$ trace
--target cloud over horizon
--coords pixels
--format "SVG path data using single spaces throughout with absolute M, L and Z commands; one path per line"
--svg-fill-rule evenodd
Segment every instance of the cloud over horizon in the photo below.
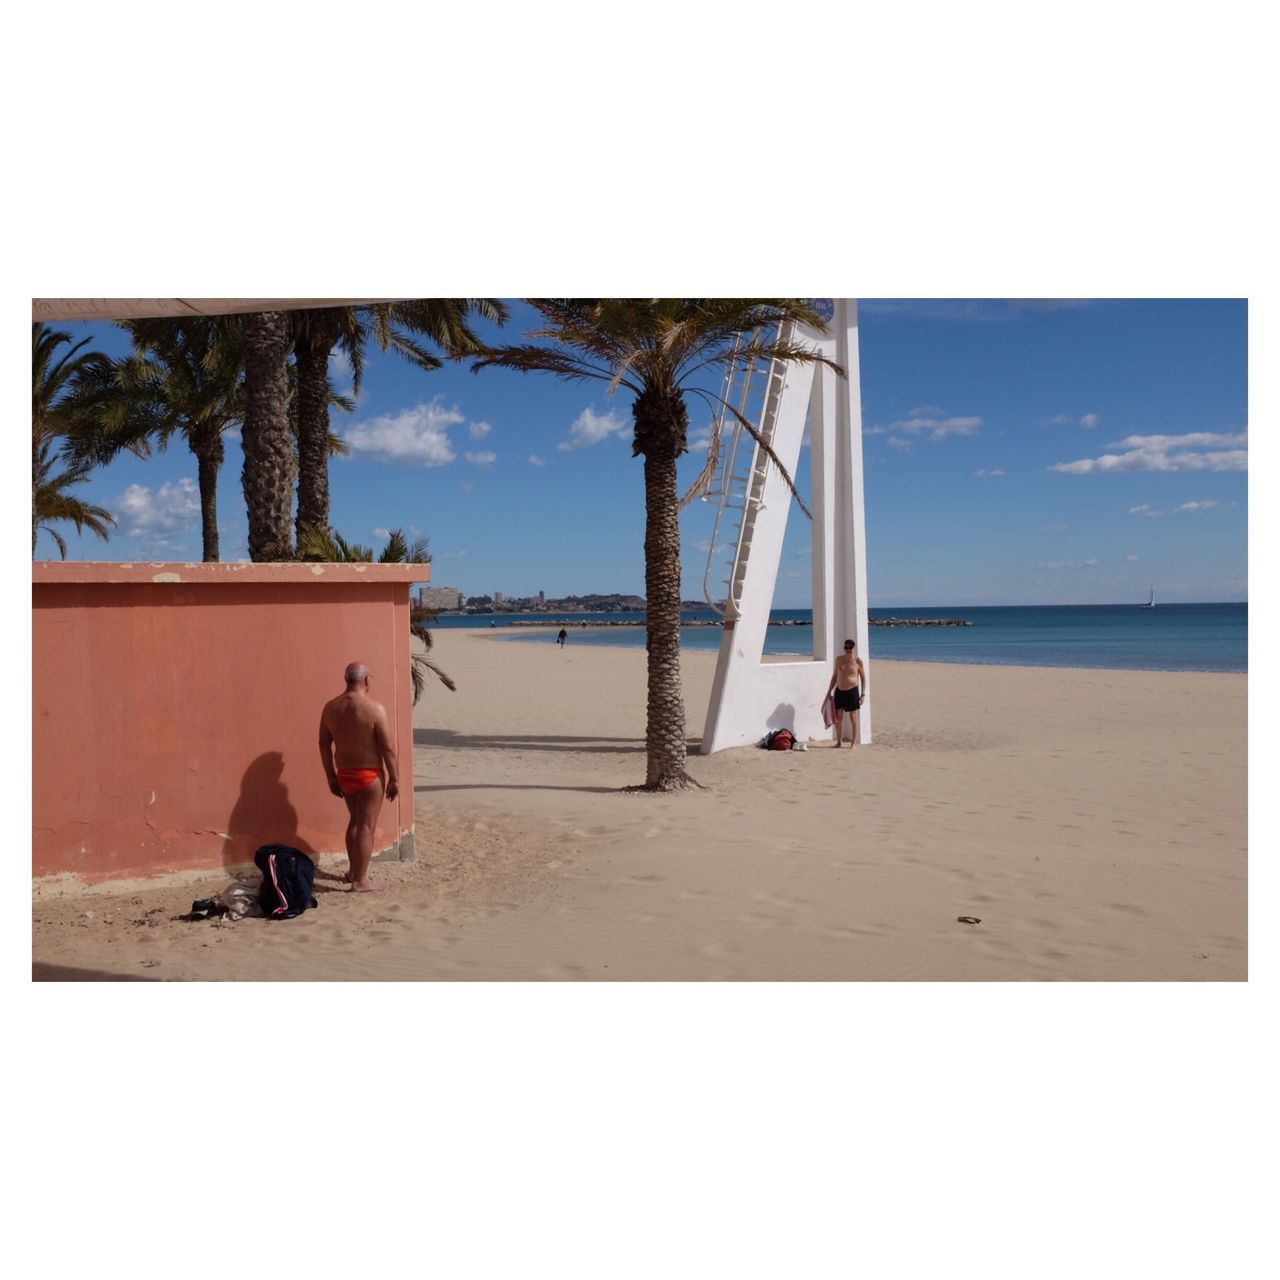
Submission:
M 1247 432 L 1233 433 L 1196 432 L 1179 435 L 1132 435 L 1107 447 L 1126 451 L 1104 454 L 1097 458 L 1054 464 L 1048 470 L 1066 474 L 1090 474 L 1104 472 L 1148 471 L 1159 472 L 1196 471 L 1247 471 Z
M 125 536 L 137 538 L 154 547 L 173 549 L 179 544 L 176 535 L 187 533 L 198 526 L 201 516 L 199 490 L 193 479 L 183 477 L 175 483 L 166 483 L 153 493 L 148 487 L 136 483 L 129 485 L 117 500 L 114 513 Z
M 1043 571 L 1066 571 L 1083 570 L 1095 567 L 1102 562 L 1099 557 L 1093 557 L 1080 561 L 1039 563 L 1036 570 Z
M 344 437 L 353 454 L 362 454 L 377 461 L 426 467 L 442 466 L 455 461 L 456 455 L 448 435 L 449 429 L 466 421 L 465 416 L 455 408 L 447 409 L 437 399 L 402 411 L 398 414 L 375 417 L 352 427 Z
M 598 415 L 589 405 L 570 426 L 568 438 L 557 445 L 560 451 L 572 451 L 592 446 L 612 436 L 625 435 L 630 429 L 630 424 L 616 411 L 610 410 Z

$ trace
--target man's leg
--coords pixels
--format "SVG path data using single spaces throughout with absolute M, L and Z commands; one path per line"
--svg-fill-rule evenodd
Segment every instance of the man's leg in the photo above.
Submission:
M 354 891 L 365 892 L 378 891 L 381 887 L 368 879 L 368 871 L 372 856 L 375 829 L 384 794 L 384 781 L 380 778 L 371 785 L 358 793 L 346 797 L 350 817 L 346 835 L 346 841 L 350 864 L 349 878 Z
M 851 741 L 850 745 L 851 749 L 855 746 L 860 744 L 860 715 L 859 711 L 853 711 L 850 713 L 851 723 Z
M 835 742 L 834 743 L 835 748 L 839 749 L 842 743 L 843 731 L 843 710 L 836 708 L 834 712 Z

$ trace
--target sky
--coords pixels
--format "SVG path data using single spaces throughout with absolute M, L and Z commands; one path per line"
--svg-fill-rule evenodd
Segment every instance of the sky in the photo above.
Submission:
M 1247 599 L 1247 303 L 1242 300 L 862 300 L 858 307 L 870 605 L 874 607 L 1145 602 L 1150 586 L 1162 602 Z M 331 465 L 332 524 L 345 538 L 380 549 L 393 527 L 429 540 L 433 585 L 458 587 L 465 595 L 643 594 L 643 481 L 641 460 L 631 457 L 630 393 L 608 397 L 603 386 L 457 364 L 429 373 L 373 349 L 354 413 L 334 412 L 331 424 L 352 450 Z M 109 509 L 119 521 L 108 542 L 60 525 L 71 560 L 197 560 L 201 557 L 195 459 L 180 440 L 145 461 L 128 455 L 94 473 L 77 495 Z M 223 560 L 247 559 L 241 443 L 231 435 L 217 493 Z M 774 606 L 799 609 L 810 605 L 811 525 L 793 504 Z M 684 598 L 701 599 L 713 511 L 695 502 L 682 519 Z M 691 453 L 681 463 L 681 484 L 690 482 L 704 463 L 711 411 L 691 399 Z M 125 352 L 128 339 L 110 324 L 58 325 L 111 355 Z M 477 326 L 489 340 L 521 341 L 538 316 L 516 301 L 504 330 Z M 350 365 L 336 352 L 331 367 L 336 387 L 350 389 Z M 807 447 L 795 474 L 801 493 L 808 492 Z M 36 556 L 56 558 L 53 539 L 41 533 Z

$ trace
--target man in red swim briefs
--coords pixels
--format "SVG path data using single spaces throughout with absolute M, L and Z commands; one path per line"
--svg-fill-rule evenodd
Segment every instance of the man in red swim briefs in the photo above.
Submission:
M 350 817 L 345 837 L 350 866 L 347 878 L 355 892 L 374 892 L 382 888 L 368 878 L 376 823 L 384 796 L 384 769 L 386 798 L 394 798 L 398 793 L 398 759 L 391 739 L 385 707 L 368 697 L 370 674 L 364 663 L 352 662 L 345 670 L 346 691 L 325 704 L 320 724 L 319 743 L 323 764 L 331 792 L 345 799 Z

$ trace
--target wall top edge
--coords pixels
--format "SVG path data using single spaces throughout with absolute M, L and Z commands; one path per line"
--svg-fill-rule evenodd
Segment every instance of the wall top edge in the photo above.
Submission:
M 36 562 L 32 568 L 32 585 L 136 583 L 203 585 L 259 583 L 278 584 L 308 583 L 327 584 L 413 584 L 430 582 L 430 565 L 420 564 L 334 563 L 270 563 Z

